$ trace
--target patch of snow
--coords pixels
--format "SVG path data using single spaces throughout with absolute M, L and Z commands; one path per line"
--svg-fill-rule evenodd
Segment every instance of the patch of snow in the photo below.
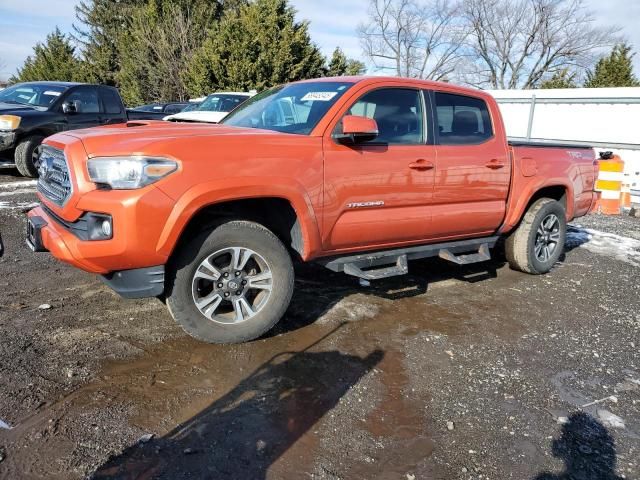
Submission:
M 625 423 L 623 419 L 618 416 L 607 410 L 597 410 L 597 415 L 601 422 L 607 427 L 625 429 Z
M 26 194 L 30 194 L 35 192 L 35 189 L 31 188 L 18 188 L 18 189 L 6 191 L 0 191 L 0 197 L 15 196 L 15 195 Z
M 6 423 L 0 419 L 0 429 L 10 429 L 13 428 Z
M 12 189 L 21 187 L 34 186 L 37 184 L 37 180 L 28 180 L 26 181 L 20 181 L 0 184 L 0 189 Z
M 21 202 L 15 203 L 4 201 L 0 201 L 0 210 L 5 210 L 24 209 L 28 209 L 37 207 L 40 204 L 36 202 Z
M 566 244 L 566 248 L 573 248 L 580 247 L 597 254 L 612 257 L 618 260 L 635 266 L 640 268 L 640 240 L 634 239 L 596 230 L 570 226 L 567 233 Z

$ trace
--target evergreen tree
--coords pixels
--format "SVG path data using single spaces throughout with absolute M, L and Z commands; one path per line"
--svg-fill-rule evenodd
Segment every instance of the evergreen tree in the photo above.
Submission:
M 551 78 L 540 83 L 539 88 L 546 89 L 555 89 L 574 88 L 578 87 L 575 81 L 576 73 L 570 72 L 569 69 L 563 69 L 553 74 Z
M 339 46 L 334 51 L 328 66 L 327 76 L 331 77 L 335 76 L 354 75 L 362 75 L 366 69 L 364 63 L 353 59 L 348 59 Z
M 262 90 L 271 86 L 292 81 L 322 76 L 325 72 L 325 60 L 318 48 L 310 39 L 307 22 L 296 22 L 294 9 L 288 4 L 287 0 L 256 0 L 248 4 L 241 6 L 237 11 L 226 14 L 216 27 L 211 30 L 205 42 L 195 55 L 185 77 L 190 93 L 194 96 L 202 95 L 218 89 L 225 90 Z
M 65 35 L 56 27 L 55 31 L 48 35 L 44 43 L 38 43 L 34 48 L 34 53 L 26 59 L 24 64 L 10 80 L 11 83 L 30 81 L 40 81 L 44 80 L 57 81 L 72 81 L 77 80 L 79 70 L 80 62 L 75 55 L 75 49 L 71 44 L 69 38 Z
M 640 86 L 638 80 L 634 74 L 632 61 L 634 54 L 631 47 L 624 43 L 615 46 L 610 55 L 598 61 L 593 72 L 588 72 L 586 81 L 584 86 L 588 88 L 607 87 L 631 87 Z
M 83 45 L 84 61 L 83 75 L 85 80 L 104 84 L 117 85 L 117 76 L 121 62 L 118 53 L 118 49 L 122 36 L 126 34 L 130 26 L 130 18 L 134 7 L 146 4 L 145 0 L 83 0 L 76 7 L 76 15 L 79 25 L 74 25 L 75 34 L 74 38 Z
M 181 71 L 186 69 L 195 48 L 203 42 L 207 32 L 225 11 L 235 11 L 248 0 L 84 0 L 76 8 L 76 14 L 79 24 L 74 26 L 76 39 L 83 44 L 85 63 L 83 74 L 85 80 L 119 86 L 126 103 L 131 105 L 150 101 L 183 99 L 187 94 L 181 78 Z
M 185 100 L 189 96 L 184 80 L 184 73 L 192 62 L 193 56 L 207 38 L 207 33 L 217 22 L 221 11 L 217 2 L 209 0 L 172 1 L 164 0 L 149 0 L 147 5 L 134 8 L 129 18 L 130 26 L 120 39 L 117 49 L 120 63 L 117 79 L 123 98 L 127 104 L 136 104 L 162 100 Z

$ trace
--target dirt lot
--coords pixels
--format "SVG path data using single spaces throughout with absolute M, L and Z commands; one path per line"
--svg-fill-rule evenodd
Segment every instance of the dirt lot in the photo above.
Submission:
M 0 478 L 243 479 L 315 478 L 320 479 L 589 479 L 640 478 L 640 220 L 594 216 L 576 221 L 569 234 L 567 255 L 549 276 L 536 277 L 513 272 L 499 260 L 462 269 L 437 260 L 411 263 L 411 275 L 361 288 L 354 279 L 311 266 L 300 269 L 293 305 L 276 332 L 259 341 L 237 346 L 208 346 L 185 337 L 158 300 L 123 301 L 93 277 L 54 261 L 46 254 L 31 254 L 23 244 L 23 211 L 35 201 L 34 184 L 0 170 L 0 231 L 7 249 L 0 265 Z

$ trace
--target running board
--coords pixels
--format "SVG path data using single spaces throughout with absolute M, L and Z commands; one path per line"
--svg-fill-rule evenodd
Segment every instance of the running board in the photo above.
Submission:
M 443 259 L 460 265 L 464 265 L 482 262 L 490 260 L 491 258 L 490 250 L 488 244 L 484 243 L 480 247 L 477 253 L 466 254 L 462 255 L 456 255 L 445 249 L 440 250 L 439 257 Z
M 368 280 L 376 280 L 396 276 L 404 275 L 408 273 L 408 263 L 406 255 L 402 255 L 397 258 L 396 265 L 390 267 L 367 270 L 363 270 L 354 263 L 345 264 L 343 270 L 345 274 Z
M 373 252 L 341 257 L 332 257 L 319 259 L 318 263 L 335 272 L 343 272 L 349 275 L 368 280 L 374 280 L 408 274 L 408 261 L 436 256 L 460 265 L 481 262 L 491 260 L 490 249 L 494 247 L 500 236 L 482 238 L 419 246 L 400 249 Z

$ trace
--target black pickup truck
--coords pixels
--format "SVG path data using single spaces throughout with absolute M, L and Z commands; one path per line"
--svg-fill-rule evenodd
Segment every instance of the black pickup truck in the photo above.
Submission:
M 37 169 L 33 159 L 34 151 L 46 137 L 61 131 L 111 124 L 125 123 L 129 120 L 158 119 L 158 115 L 150 112 L 126 110 L 117 89 L 107 86 L 65 82 L 30 82 L 17 84 L 0 91 L 0 158 L 8 162 L 15 162 L 15 166 L 22 175 L 30 177 L 37 177 Z

